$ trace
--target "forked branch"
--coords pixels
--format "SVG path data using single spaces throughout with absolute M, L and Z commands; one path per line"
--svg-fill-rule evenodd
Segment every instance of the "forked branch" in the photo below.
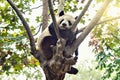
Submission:
M 75 42 L 74 46 L 77 46 L 78 47 L 85 38 L 91 31 L 95 26 L 101 17 L 108 5 L 111 1 L 112 0 L 106 0 L 96 14 L 93 19 L 88 25 L 84 31 L 83 32 L 78 38 Z
M 97 25 L 111 21 L 115 20 L 120 19 L 120 16 L 119 16 L 112 18 L 103 20 L 98 22 L 96 25 Z M 80 29 L 79 28 L 78 33 L 83 32 L 83 30 L 87 27 L 84 27 Z
M 68 55 L 70 53 L 73 54 L 74 52 L 82 42 L 91 31 L 95 26 L 101 17 L 108 5 L 112 0 L 105 0 L 105 1 L 101 7 L 96 14 L 92 20 L 81 34 L 70 47 L 69 45 L 67 49 L 66 47 L 66 51 Z
M 43 59 L 42 59 L 43 57 L 42 57 L 42 54 L 41 57 L 40 56 L 39 54 L 37 54 L 38 51 L 36 50 L 35 41 L 34 39 L 28 24 L 26 21 L 19 10 L 18 9 L 15 5 L 11 0 L 7 0 L 8 2 L 15 11 L 18 16 L 20 19 L 22 21 L 23 25 L 28 35 L 30 41 L 30 47 L 31 47 L 32 54 L 34 55 L 34 57 L 36 57 L 38 59 L 39 58 L 39 60 L 41 60 L 42 61 Z M 41 59 L 40 59 L 41 58 Z
M 120 16 L 118 16 L 113 18 L 112 18 L 101 21 L 98 22 L 97 25 L 110 21 L 118 19 L 120 19 Z

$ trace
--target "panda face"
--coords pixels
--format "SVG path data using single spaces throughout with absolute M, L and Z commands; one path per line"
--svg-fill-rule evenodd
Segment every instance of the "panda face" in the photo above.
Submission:
M 72 24 L 73 23 L 69 20 L 63 19 L 61 20 L 59 26 L 60 24 L 60 28 L 64 29 L 68 29 L 71 28 Z
M 66 15 L 61 16 L 58 18 L 58 22 L 59 28 L 63 30 L 70 29 L 71 29 L 72 26 L 75 21 L 75 18 L 69 15 L 65 14 Z

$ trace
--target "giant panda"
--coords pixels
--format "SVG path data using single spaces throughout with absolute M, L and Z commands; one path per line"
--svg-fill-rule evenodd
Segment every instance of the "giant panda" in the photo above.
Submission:
M 45 55 L 44 56 L 46 60 L 50 60 L 52 58 L 53 54 L 53 50 L 51 46 L 55 46 L 57 42 L 57 40 L 58 40 L 54 29 L 54 25 L 52 22 L 41 34 L 38 40 L 38 47 L 41 53 Z M 72 44 L 72 42 L 76 39 L 77 27 L 76 29 L 72 31 L 71 28 L 72 28 L 72 24 L 75 22 L 75 18 L 70 15 L 64 13 L 64 11 L 61 11 L 59 14 L 59 15 L 56 19 L 58 26 L 59 32 L 61 37 L 66 40 L 66 46 Z M 71 67 L 71 70 L 67 72 L 69 73 L 72 74 L 75 74 L 79 71 L 75 68 Z M 76 50 L 75 53 L 76 57 L 78 54 L 78 50 Z

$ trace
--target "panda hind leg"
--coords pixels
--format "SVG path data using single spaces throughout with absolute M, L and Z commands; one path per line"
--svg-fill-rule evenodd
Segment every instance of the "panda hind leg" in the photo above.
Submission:
M 72 67 L 71 68 L 67 73 L 72 74 L 77 74 L 78 72 L 78 70 L 76 68 Z M 78 57 L 78 47 L 75 52 L 75 55 L 74 60 L 77 61 Z
M 78 70 L 76 68 L 72 67 L 71 68 L 68 72 L 67 70 L 67 73 L 72 74 L 77 74 L 78 72 Z
M 43 52 L 47 60 L 51 59 L 53 55 L 53 49 L 56 44 L 57 40 L 55 38 L 51 36 L 48 36 L 44 38 L 42 44 L 41 44 Z

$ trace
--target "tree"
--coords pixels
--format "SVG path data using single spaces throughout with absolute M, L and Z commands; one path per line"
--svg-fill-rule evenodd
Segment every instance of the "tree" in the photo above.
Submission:
M 1 10 L 1 36 L 3 37 L 0 37 L 1 39 L 0 44 L 1 42 L 0 54 L 1 52 L 0 64 L 2 65 L 2 69 L 7 71 L 11 68 L 11 64 L 17 72 L 23 68 L 23 65 L 27 65 L 26 66 L 31 64 L 31 60 L 33 63 L 33 64 L 38 65 L 37 60 L 40 62 L 40 66 L 42 67 L 45 73 L 46 77 L 47 80 L 63 80 L 66 72 L 63 72 L 62 69 L 63 68 L 69 69 L 69 66 L 71 66 L 75 64 L 77 62 L 72 58 L 67 58 L 62 55 L 63 48 L 65 44 L 62 44 L 59 35 L 57 28 L 56 20 L 55 19 L 53 9 L 51 2 L 51 0 L 48 0 L 49 7 L 50 13 L 55 26 L 56 32 L 57 35 L 58 33 L 58 39 L 59 37 L 60 41 L 57 45 L 57 46 L 55 47 L 59 49 L 56 49 L 58 53 L 55 55 L 53 57 L 49 62 L 46 62 L 42 56 L 44 55 L 40 54 L 39 50 L 37 50 L 35 45 L 35 41 L 31 32 L 32 30 L 34 34 L 34 28 L 29 26 L 27 22 L 29 22 L 29 20 L 27 17 L 25 20 L 21 13 L 25 13 L 26 10 L 30 10 L 30 8 L 29 8 L 31 0 L 26 0 L 24 1 L 22 0 L 18 2 L 15 0 L 15 1 L 14 4 L 11 0 L 7 0 L 7 2 L 3 0 L 0 2 L 6 4 L 6 6 L 0 8 Z M 95 26 L 99 20 L 106 8 L 111 1 L 112 0 L 105 0 L 103 5 L 102 6 L 97 12 L 93 19 L 90 22 L 87 27 L 83 28 L 82 29 L 83 32 L 79 36 L 74 42 L 72 45 L 65 47 L 65 50 L 66 54 L 73 54 L 73 53 L 76 49 Z M 73 24 L 74 28 L 75 28 L 87 10 L 92 0 L 89 0 L 85 7 L 83 9 L 81 13 L 78 17 L 77 21 Z M 29 62 L 27 57 L 31 55 L 29 53 L 31 53 L 36 59 L 33 58 L 32 57 L 30 61 Z M 61 60 L 65 59 L 65 63 L 67 64 L 62 65 L 61 61 Z M 21 21 L 23 25 L 22 27 L 21 24 L 18 18 L 17 18 L 16 14 L 17 14 Z M 14 33 L 11 33 L 10 30 L 16 30 L 20 33 L 18 33 L 14 31 Z M 45 16 L 43 16 L 43 22 L 42 24 L 47 24 L 45 23 L 44 22 Z M 16 48 L 15 50 L 10 47 L 12 46 Z M 54 60 L 58 57 L 61 59 L 56 60 L 58 61 Z M 15 4 L 16 1 L 19 4 L 16 4 L 17 6 L 16 8 Z M 36 20 L 39 22 L 39 18 L 38 16 Z M 28 41 L 31 43 L 24 43 Z M 57 73 L 58 74 L 54 74 L 53 71 Z M 57 64 L 59 61 L 61 64 Z M 33 3 L 36 1 L 32 0 Z M 48 1 L 46 0 L 42 0 L 45 1 L 46 1 L 45 3 Z M 52 62 L 54 63 L 50 64 L 52 60 Z M 65 5 L 66 7 L 69 5 Z M 21 54 L 17 54 L 17 52 L 19 53 Z M 22 53 L 26 53 L 28 54 L 24 54 Z M 53 69 L 52 67 L 54 67 L 54 71 Z M 23 34 L 26 33 L 28 34 Z M 63 67 L 58 67 L 61 66 Z M 11 4 L 11 8 L 10 6 Z M 18 9 L 19 7 L 19 11 Z M 47 25 L 43 25 L 45 26 Z M 31 31 L 30 29 L 31 27 Z M 80 31 L 81 33 L 81 30 Z M 25 36 L 22 36 L 23 35 Z

